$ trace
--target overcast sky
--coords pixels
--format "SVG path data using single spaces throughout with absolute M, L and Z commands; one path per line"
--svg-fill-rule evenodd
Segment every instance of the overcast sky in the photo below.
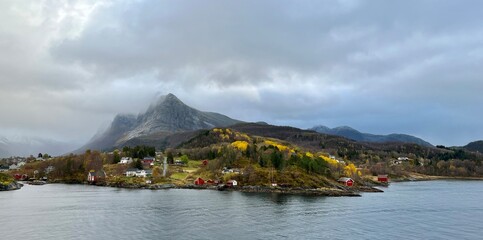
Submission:
M 6 1 L 0 1 L 0 136 L 20 135 L 37 136 L 82 144 L 89 140 L 99 129 L 108 125 L 117 113 L 140 113 L 160 95 L 172 92 L 187 104 L 201 110 L 218 112 L 240 120 L 255 121 L 306 128 L 321 124 L 331 127 L 348 125 L 361 131 L 380 134 L 405 133 L 420 137 L 434 144 L 464 145 L 471 141 L 483 138 L 483 23 L 483 1 L 393 1 L 381 0 L 353 1 L 349 0 L 329 1 L 101 1 Z

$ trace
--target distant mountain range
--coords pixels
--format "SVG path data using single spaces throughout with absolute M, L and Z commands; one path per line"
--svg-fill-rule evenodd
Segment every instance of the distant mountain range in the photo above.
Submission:
M 32 155 L 37 156 L 38 153 L 47 153 L 54 156 L 60 155 L 75 149 L 78 145 L 71 143 L 67 143 L 48 139 L 28 137 L 16 137 L 12 138 L 0 137 L 0 157 L 21 156 L 28 156 Z
M 146 112 L 137 116 L 133 115 L 120 114 L 116 116 L 108 129 L 104 132 L 95 136 L 84 146 L 75 152 L 80 152 L 89 149 L 107 150 L 116 147 L 138 143 L 143 143 L 143 139 L 158 138 L 162 139 L 177 133 L 190 132 L 201 129 L 210 129 L 214 127 L 224 127 L 243 122 L 218 113 L 208 112 L 201 111 L 188 106 L 181 101 L 172 93 L 162 97 L 154 104 L 150 106 Z
M 433 145 L 419 138 L 410 135 L 402 134 L 377 135 L 366 133 L 362 133 L 352 128 L 347 126 L 343 126 L 334 128 L 329 128 L 325 126 L 320 125 L 309 129 L 321 133 L 326 134 L 340 136 L 360 142 L 388 143 L 390 142 L 413 143 L 423 146 L 432 147 Z

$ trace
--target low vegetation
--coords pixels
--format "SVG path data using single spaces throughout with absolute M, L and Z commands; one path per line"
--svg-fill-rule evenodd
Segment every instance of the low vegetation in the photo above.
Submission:
M 199 177 L 224 182 L 237 179 L 242 185 L 259 186 L 272 186 L 272 185 L 308 188 L 329 188 L 340 187 L 336 180 L 341 177 L 349 177 L 356 180 L 356 185 L 372 181 L 371 175 L 386 174 L 396 178 L 413 173 L 444 176 L 483 177 L 482 155 L 461 149 L 443 148 L 429 148 L 411 144 L 387 144 L 383 146 L 376 144 L 367 145 L 311 132 L 299 132 L 292 128 L 272 129 L 272 131 L 260 132 L 262 136 L 252 135 L 231 128 L 216 128 L 211 130 L 201 131 L 194 137 L 174 148 L 166 149 L 153 166 L 143 165 L 141 159 L 147 156 L 156 156 L 155 148 L 147 146 L 125 147 L 109 153 L 103 153 L 89 150 L 82 154 L 63 156 L 44 161 L 31 161 L 19 170 L 11 172 L 12 175 L 16 173 L 26 174 L 38 178 L 47 176 L 49 180 L 76 183 L 85 182 L 89 171 L 105 170 L 108 183 L 116 186 L 133 185 L 145 185 L 147 180 L 153 184 L 173 183 L 178 185 L 191 184 Z M 128 168 L 151 169 L 153 174 L 147 178 L 129 177 L 123 176 Z M 165 155 L 170 166 L 166 176 L 162 175 L 163 169 L 161 160 Z M 118 164 L 122 157 L 131 157 L 134 161 L 129 164 Z M 3 176 L 0 180 L 6 182 L 9 178 Z

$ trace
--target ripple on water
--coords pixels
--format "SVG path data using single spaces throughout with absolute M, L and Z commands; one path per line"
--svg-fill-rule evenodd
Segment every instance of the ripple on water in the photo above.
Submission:
M 0 193 L 0 230 L 2 239 L 24 238 L 29 239 L 92 239 L 123 239 L 402 239 L 479 239 L 483 233 L 479 225 L 483 217 L 483 207 L 479 202 L 483 197 L 483 182 L 447 181 L 435 181 L 433 182 L 401 183 L 393 184 L 382 193 L 363 194 L 362 198 L 337 198 L 260 193 L 251 193 L 185 190 L 165 190 L 161 191 L 117 189 L 77 185 L 61 185 L 27 186 L 20 191 Z

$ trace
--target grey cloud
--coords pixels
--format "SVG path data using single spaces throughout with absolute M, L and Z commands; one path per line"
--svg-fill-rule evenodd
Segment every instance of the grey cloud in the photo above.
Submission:
M 221 112 L 233 117 L 251 121 L 261 120 L 277 124 L 310 127 L 316 124 L 349 125 L 364 131 L 384 134 L 398 132 L 417 135 L 438 144 L 461 145 L 469 141 L 482 138 L 483 132 L 477 120 L 483 117 L 479 104 L 483 102 L 482 91 L 483 30 L 480 1 L 357 1 L 335 1 L 159 1 L 67 2 L 47 1 L 34 7 L 2 2 L 2 12 L 0 24 L 0 50 L 6 55 L 0 56 L 1 85 L 0 110 L 11 116 L 0 120 L 3 128 L 38 130 L 67 137 L 73 134 L 84 141 L 102 124 L 119 112 L 139 113 L 159 94 L 174 92 L 185 102 L 202 110 Z M 28 20 L 20 13 L 24 10 L 33 18 Z M 59 20 L 62 12 L 69 13 L 63 20 Z M 62 123 L 55 124 L 56 119 L 63 119 Z M 28 120 L 33 114 L 36 120 Z

